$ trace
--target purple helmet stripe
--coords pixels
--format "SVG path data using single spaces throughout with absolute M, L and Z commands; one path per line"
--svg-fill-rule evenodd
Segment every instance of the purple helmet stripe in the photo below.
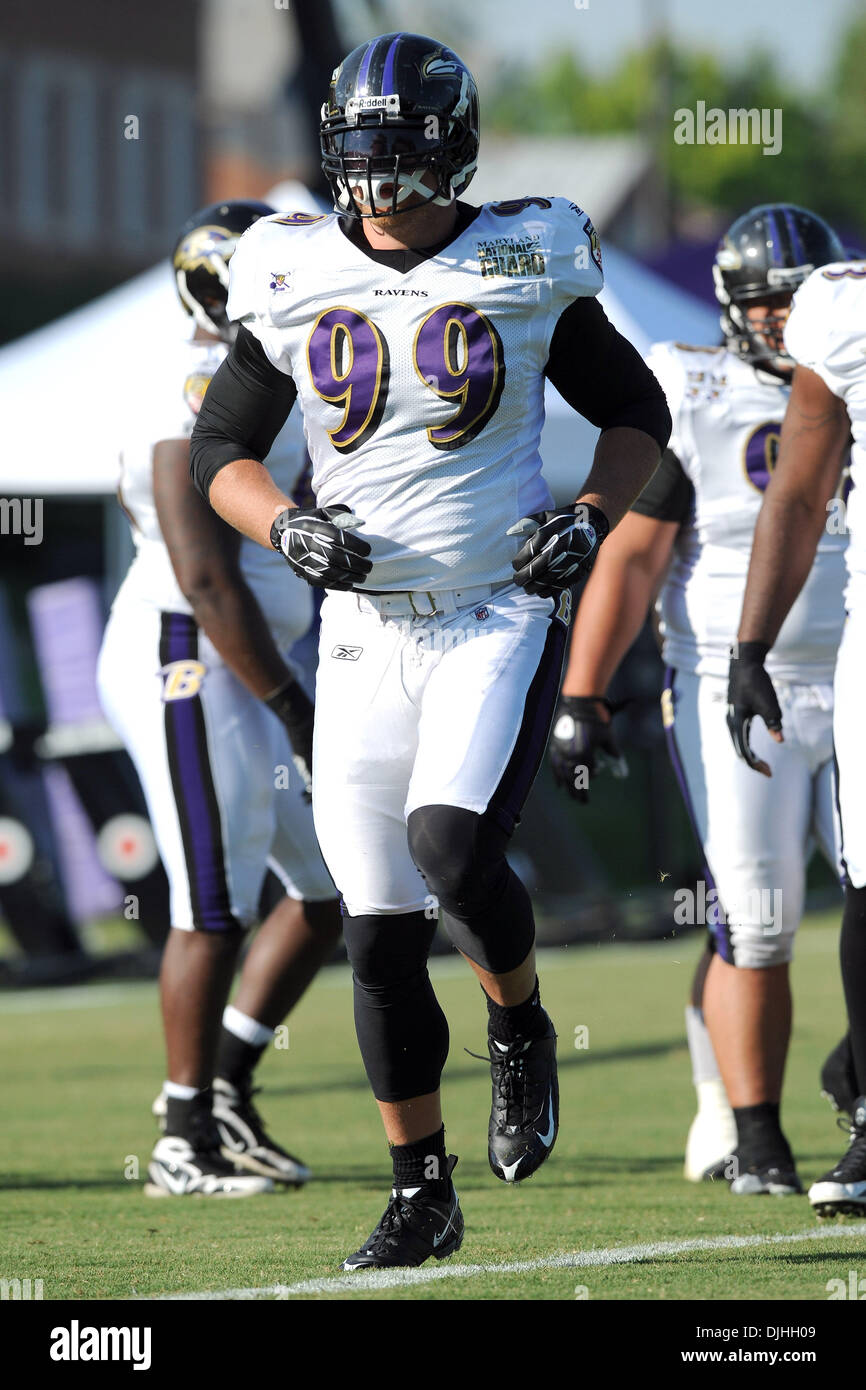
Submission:
M 396 52 L 403 35 L 399 33 L 391 43 L 385 58 L 380 95 L 392 94 L 394 90 L 394 71 Z
M 790 208 L 784 207 L 784 217 L 791 239 L 794 259 L 797 265 L 807 264 L 807 257 L 797 226 L 796 219 Z
M 767 222 L 770 238 L 772 256 L 774 263 L 780 263 L 782 260 L 775 219 L 776 215 L 775 209 L 768 209 L 767 214 Z
M 363 57 L 359 70 L 357 80 L 357 91 L 359 95 L 367 95 L 367 80 L 373 52 L 377 46 L 378 40 L 372 40 L 368 45 Z

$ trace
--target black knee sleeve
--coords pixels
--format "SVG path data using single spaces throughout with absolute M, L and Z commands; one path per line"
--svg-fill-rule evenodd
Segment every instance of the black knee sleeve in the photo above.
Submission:
M 431 893 L 437 898 L 443 917 L 443 923 L 454 945 L 481 968 L 500 975 L 522 964 L 534 943 L 535 930 L 530 897 L 504 856 L 509 835 L 488 816 L 449 806 L 426 806 L 411 812 L 408 821 L 409 850 Z
M 860 1094 L 866 1094 L 866 887 L 856 889 L 848 885 L 845 891 L 845 901 L 840 938 L 840 957 L 843 985 L 848 1013 L 854 1066 Z
M 346 917 L 343 926 L 347 952 L 353 968 L 355 1025 L 364 1065 L 376 1100 L 396 1102 L 437 1091 L 448 1051 L 449 1035 L 447 1022 L 434 993 L 427 969 L 427 959 L 437 925 L 419 912 L 398 915 Z

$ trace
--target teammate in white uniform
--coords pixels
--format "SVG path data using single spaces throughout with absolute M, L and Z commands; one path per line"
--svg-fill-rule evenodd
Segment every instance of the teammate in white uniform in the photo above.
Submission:
M 788 715 L 777 696 L 772 657 L 783 622 L 807 577 L 828 518 L 846 526 L 848 578 L 844 596 L 847 616 L 836 669 L 834 731 L 846 886 L 840 950 L 857 1093 L 852 1109 L 851 1143 L 845 1157 L 809 1190 L 810 1200 L 819 1215 L 862 1214 L 866 1211 L 866 809 L 863 789 L 866 784 L 866 743 L 862 731 L 863 670 L 866 645 L 866 261 L 841 261 L 815 270 L 796 295 L 785 333 L 786 348 L 798 365 L 783 427 L 777 472 L 766 495 L 757 528 L 729 685 L 729 724 L 737 751 L 756 767 L 749 743 L 751 721 L 759 715 L 777 743 L 790 738 Z M 850 476 L 852 486 L 843 512 L 835 493 L 839 468 L 852 436 Z
M 335 891 L 316 842 L 308 791 L 313 706 L 295 678 L 287 652 L 311 625 L 310 589 L 251 541 L 241 541 L 205 506 L 189 480 L 189 433 L 211 377 L 225 357 L 232 334 L 225 313 L 229 261 L 242 231 L 273 210 L 262 204 L 232 203 L 207 208 L 189 220 L 179 239 L 174 263 L 182 302 L 195 318 L 195 338 L 166 346 L 162 391 L 139 405 L 141 434 L 123 447 L 120 498 L 131 522 L 137 552 L 113 605 L 100 656 L 99 685 L 105 712 L 123 738 L 137 768 L 171 889 L 171 929 L 161 970 L 161 993 L 168 1054 L 168 1078 L 154 1111 L 165 1116 L 166 1136 L 157 1143 L 151 1162 L 148 1195 L 248 1195 L 280 1183 L 302 1184 L 310 1172 L 267 1135 L 250 1100 L 252 1070 L 282 1020 L 336 944 L 341 924 Z M 287 896 L 269 914 L 247 955 L 234 1005 L 225 1005 L 243 932 L 255 922 L 268 865 L 281 880 Z M 307 463 L 301 431 L 289 424 L 274 446 L 271 468 L 290 493 Z M 258 1176 L 238 1175 L 235 1162 Z
M 236 344 L 211 386 L 192 439 L 193 476 L 218 512 L 247 535 L 280 548 L 297 573 L 330 590 L 323 605 L 314 749 L 314 809 L 322 849 L 346 904 L 345 935 L 355 978 L 355 1018 L 361 1051 L 391 1146 L 395 1188 L 382 1221 L 345 1267 L 412 1265 L 459 1249 L 464 1229 L 445 1146 L 439 1091 L 449 1031 L 426 972 L 436 902 L 453 941 L 471 964 L 487 995 L 493 1103 L 488 1135 L 488 1160 L 497 1178 L 520 1182 L 548 1157 L 556 1137 L 558 1112 L 554 1028 L 538 999 L 531 904 L 504 851 L 543 754 L 559 681 L 573 585 L 654 469 L 671 425 L 662 391 L 633 348 L 614 331 L 594 298 L 603 283 L 598 240 L 587 215 L 567 200 L 536 196 L 477 208 L 455 200 L 472 178 L 478 146 L 477 97 L 472 76 L 454 52 L 423 36 L 394 33 L 361 45 L 336 69 L 322 120 L 323 165 L 332 183 L 338 217 L 280 216 L 261 222 L 243 239 L 233 262 L 229 310 L 243 322 Z M 604 428 L 591 473 L 574 509 L 553 513 L 538 451 L 545 373 L 572 404 Z M 298 394 L 302 407 L 318 508 L 297 511 L 262 466 L 262 419 L 283 419 Z
M 604 690 L 639 631 L 660 584 L 659 611 L 666 675 L 662 712 L 672 762 L 705 859 L 706 886 L 693 900 L 707 903 L 712 959 L 701 961 L 686 1022 L 700 1107 L 687 1145 L 686 1176 L 729 1176 L 733 1193 L 788 1193 L 801 1191 L 790 1149 L 779 1125 L 779 1109 L 791 1014 L 789 963 L 803 906 L 806 866 L 815 842 L 838 871 L 832 734 L 832 679 L 843 619 L 844 541 L 830 527 L 821 537 L 813 570 L 783 628 L 770 661 L 790 730 L 790 740 L 779 750 L 764 736 L 760 749 L 773 764 L 773 780 L 757 783 L 731 749 L 724 722 L 729 653 L 739 615 L 755 524 L 773 468 L 793 363 L 782 354 L 781 328 L 794 288 L 813 267 L 838 255 L 839 241 L 820 217 L 787 204 L 756 208 L 736 220 L 720 244 L 714 268 L 728 346 L 703 349 L 672 343 L 655 345 L 647 359 L 666 391 L 674 426 L 662 466 L 600 557 L 580 603 L 551 749 L 555 771 L 568 789 L 583 790 L 588 755 L 616 760 Z M 736 1144 L 736 1164 L 726 1158 Z

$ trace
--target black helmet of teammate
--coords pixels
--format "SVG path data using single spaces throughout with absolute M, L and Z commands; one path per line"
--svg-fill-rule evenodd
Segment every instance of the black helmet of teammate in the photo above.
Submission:
M 260 218 L 274 213 L 274 208 L 262 202 L 242 200 L 222 202 L 205 207 L 188 219 L 179 233 L 173 254 L 173 265 L 178 293 L 183 306 L 201 327 L 227 341 L 231 340 L 232 334 L 226 313 L 229 279 L 228 263 L 243 232 Z
M 478 96 L 474 78 L 457 55 L 439 42 L 417 34 L 392 33 L 374 39 L 352 51 L 334 72 L 328 98 L 321 112 L 320 137 L 323 169 L 333 192 L 335 210 L 356 217 L 390 216 L 406 210 L 402 205 L 413 191 L 422 195 L 423 201 L 446 205 L 468 186 L 476 168 L 479 134 Z M 434 189 L 421 181 L 429 170 L 436 176 Z M 369 210 L 362 213 L 359 202 Z
M 845 258 L 845 250 L 833 229 L 815 213 L 791 204 L 782 203 L 758 206 L 738 218 L 721 239 L 716 252 L 713 273 L 716 296 L 722 308 L 721 325 L 730 349 L 751 363 L 791 367 L 792 362 L 783 345 L 781 334 L 791 295 L 816 267 Z M 777 296 L 779 313 L 769 315 L 758 329 L 750 323 L 745 310 L 755 301 L 773 301 Z

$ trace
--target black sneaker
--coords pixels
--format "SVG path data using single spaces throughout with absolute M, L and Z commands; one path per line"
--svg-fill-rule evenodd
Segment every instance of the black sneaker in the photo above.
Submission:
M 828 1099 L 835 1110 L 852 1116 L 857 1102 L 858 1088 L 851 1049 L 850 1034 L 846 1034 L 825 1060 L 820 1072 L 821 1094 Z
M 252 1099 L 257 1090 L 250 1085 L 238 1088 L 222 1078 L 215 1078 L 213 1085 L 213 1118 L 218 1128 L 223 1155 L 239 1167 L 291 1186 L 301 1186 L 312 1177 L 310 1169 L 298 1159 L 289 1153 L 268 1135 Z
M 389 1203 L 379 1223 L 360 1249 L 346 1259 L 341 1266 L 346 1270 L 369 1268 L 418 1267 L 431 1256 L 440 1260 L 458 1251 L 463 1241 L 464 1221 L 451 1176 L 458 1159 L 452 1154 L 447 1161 L 447 1196 L 434 1198 L 425 1191 L 426 1185 L 415 1188 L 393 1189 Z
M 737 1150 L 724 1161 L 724 1175 L 729 1178 L 731 1192 L 736 1195 L 761 1195 L 786 1196 L 802 1194 L 803 1189 L 796 1171 L 793 1157 L 786 1145 L 774 1153 L 750 1153 Z
M 855 1103 L 853 1118 L 850 1124 L 849 1147 L 840 1162 L 809 1189 L 809 1199 L 818 1217 L 830 1217 L 838 1215 L 866 1216 L 866 1096 L 860 1096 Z M 848 1124 L 840 1119 L 840 1127 L 849 1128 Z
M 549 1016 L 546 1035 L 537 1039 L 519 1038 L 508 1045 L 488 1037 L 492 1084 L 492 1104 L 488 1135 L 490 1168 L 497 1177 L 507 1182 L 519 1182 L 533 1174 L 549 1155 L 557 1138 L 559 1101 L 556 1059 L 556 1033 Z
M 223 1158 L 218 1149 L 202 1150 L 195 1148 L 187 1139 L 177 1136 L 164 1136 L 156 1143 L 148 1169 L 150 1181 L 145 1184 L 144 1194 L 151 1197 L 192 1196 L 224 1198 L 240 1198 L 273 1191 L 273 1182 L 267 1177 L 238 1172 L 232 1164 Z

